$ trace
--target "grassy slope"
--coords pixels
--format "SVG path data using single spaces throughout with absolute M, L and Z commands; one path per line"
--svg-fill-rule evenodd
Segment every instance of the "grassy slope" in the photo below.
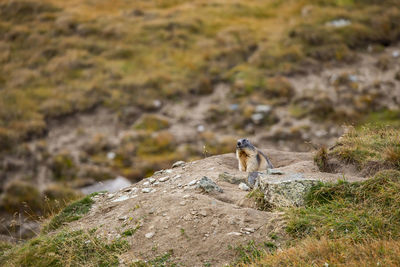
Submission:
M 398 40 L 400 20 L 399 1 L 380 1 L 378 6 L 374 1 L 334 1 L 322 0 L 282 1 L 278 0 L 260 1 L 213 2 L 205 1 L 137 1 L 133 4 L 125 1 L 100 1 L 95 4 L 84 1 L 71 1 L 65 2 L 46 0 L 39 3 L 27 1 L 14 1 L 10 4 L 3 1 L 0 5 L 1 18 L 0 22 L 1 48 L 0 63 L 3 69 L 0 79 L 0 107 L 0 148 L 9 148 L 15 142 L 44 134 L 48 119 L 88 110 L 99 105 L 106 105 L 120 111 L 123 106 L 136 105 L 145 110 L 152 109 L 152 99 L 160 98 L 171 99 L 190 94 L 205 94 L 212 91 L 212 85 L 221 80 L 230 82 L 238 95 L 258 94 L 265 98 L 287 97 L 268 76 L 298 72 L 318 61 L 354 61 L 352 50 L 364 47 L 369 44 L 386 45 Z M 336 18 L 347 18 L 352 20 L 352 25 L 338 29 L 326 26 L 326 22 Z M 313 5 L 309 14 L 303 17 L 300 10 L 307 4 Z

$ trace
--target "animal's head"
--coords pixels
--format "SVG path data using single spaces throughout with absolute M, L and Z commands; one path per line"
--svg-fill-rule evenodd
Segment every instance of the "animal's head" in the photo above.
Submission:
M 254 147 L 248 139 L 244 138 L 243 139 L 239 139 L 237 142 L 237 144 L 236 148 L 239 149 L 243 149 L 248 148 L 253 149 Z

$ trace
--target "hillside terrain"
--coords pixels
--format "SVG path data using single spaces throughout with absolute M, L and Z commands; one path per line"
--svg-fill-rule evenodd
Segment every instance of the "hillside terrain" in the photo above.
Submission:
M 170 168 L 175 161 L 187 161 L 188 170 L 173 169 L 174 174 L 181 175 L 182 184 L 206 176 L 219 184 L 224 191 L 222 199 L 190 189 L 175 188 L 172 180 L 159 186 L 167 186 L 165 197 L 177 206 L 176 221 L 188 214 L 206 224 L 212 224 L 215 218 L 191 214 L 202 210 L 191 205 L 207 206 L 216 201 L 222 205 L 217 214 L 233 213 L 242 218 L 250 208 L 256 223 L 267 218 L 269 222 L 276 222 L 282 240 L 277 243 L 267 237 L 272 229 L 265 229 L 255 238 L 246 234 L 225 240 L 225 231 L 219 232 L 220 222 L 215 226 L 216 236 L 206 231 L 193 233 L 184 227 L 169 237 L 165 229 L 165 241 L 173 237 L 191 247 L 204 238 L 196 235 L 206 233 L 222 243 L 273 242 L 271 252 L 289 247 L 286 264 L 273 252 L 268 260 L 282 265 L 307 264 L 307 254 L 300 256 L 305 262 L 299 261 L 297 251 L 308 252 L 314 238 L 318 239 L 318 247 L 337 246 L 338 242 L 360 252 L 362 244 L 336 236 L 333 242 L 327 232 L 305 235 L 312 240 L 302 242 L 304 235 L 287 234 L 287 210 L 261 211 L 243 200 L 248 193 L 225 181 L 220 184 L 219 174 L 226 172 L 240 176 L 231 156 L 211 156 L 234 152 L 236 139 L 245 137 L 272 154 L 274 163 L 291 173 L 322 173 L 322 181 L 335 181 L 343 174 L 353 182 L 375 177 L 382 170 L 399 170 L 400 86 L 400 2 L 396 0 L 268 0 L 202 1 L 172 0 L 168 1 L 86 0 L 57 1 L 53 0 L 0 0 L 0 240 L 13 243 L 34 237 L 53 238 L 43 234 L 43 223 L 52 218 L 69 203 L 98 188 L 113 191 L 130 184 L 139 189 L 150 177 L 163 178 L 156 171 Z M 117 221 L 110 236 L 100 225 L 96 226 L 96 242 L 106 255 L 121 252 L 122 257 L 145 259 L 165 253 L 177 261 L 189 265 L 199 261 L 207 264 L 206 257 L 190 254 L 186 260 L 183 248 L 174 248 L 174 257 L 166 250 L 149 252 L 147 244 L 141 250 L 129 249 L 138 237 L 132 234 L 123 242 L 114 236 L 121 233 L 126 220 Z M 88 215 L 67 227 L 87 235 L 93 222 L 100 219 L 96 211 L 100 205 L 110 205 L 114 192 L 95 196 L 95 203 Z M 157 187 L 157 194 L 150 193 L 125 201 L 110 209 L 110 218 L 131 210 L 124 206 L 139 200 L 150 207 L 152 195 L 163 196 Z M 386 246 L 398 247 L 395 236 L 384 235 L 377 239 L 367 235 L 371 247 Z M 234 250 L 215 256 L 210 264 L 219 265 L 236 261 Z M 113 251 L 107 251 L 107 244 L 100 245 L 102 238 L 117 242 Z M 147 225 L 158 229 L 156 219 L 161 213 L 157 211 Z M 306 201 L 304 210 L 298 211 L 304 215 L 317 204 Z M 343 203 L 357 190 L 349 186 L 349 196 L 339 196 Z M 334 208 L 318 202 L 318 211 Z M 196 164 L 214 169 L 209 172 L 195 168 Z M 86 238 L 64 234 L 73 239 Z M 295 165 L 301 159 L 308 163 Z M 327 185 L 326 191 L 337 190 Z M 145 229 L 137 229 L 141 237 Z M 178 205 L 186 200 L 190 205 Z M 189 200 L 180 199 L 189 194 Z M 78 227 L 80 222 L 88 227 Z

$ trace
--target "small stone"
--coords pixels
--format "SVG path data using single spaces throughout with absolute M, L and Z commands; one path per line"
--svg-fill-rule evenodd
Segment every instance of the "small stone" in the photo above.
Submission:
M 159 185 L 159 182 L 158 181 L 154 182 L 153 186 L 154 185 L 155 186 Z
M 253 228 L 242 228 L 241 230 L 245 231 L 246 232 L 254 233 L 255 231 L 255 229 Z
M 149 186 L 150 184 L 151 183 L 147 181 L 143 183 L 143 186 Z
M 213 219 L 211 223 L 211 226 L 215 226 L 214 227 L 218 226 L 219 222 L 218 219 Z
M 109 160 L 113 160 L 115 158 L 116 154 L 115 152 L 108 152 L 107 155 L 107 159 Z
M 200 132 L 204 132 L 205 128 L 203 125 L 198 125 L 197 127 L 197 131 Z
M 228 235 L 241 236 L 242 234 L 238 232 L 231 232 L 226 235 Z
M 228 173 L 228 172 L 224 172 L 220 174 L 218 178 L 229 183 L 234 184 L 241 184 L 239 183 L 244 182 L 244 179 L 239 177 L 234 176 L 234 175 Z
M 394 58 L 398 58 L 400 55 L 400 51 L 398 50 L 396 50 L 392 52 L 392 57 Z
M 256 113 L 252 115 L 251 114 L 251 119 L 255 124 L 259 124 L 264 118 L 264 115 L 260 113 Z
M 169 176 L 167 176 L 159 178 L 159 182 L 164 182 L 168 180 L 169 180 Z
M 196 184 L 198 181 L 197 180 L 193 180 L 187 184 L 189 185 L 187 186 L 192 186 Z M 179 186 L 179 185 L 178 184 L 178 186 Z
M 164 173 L 164 170 L 161 170 L 154 172 L 154 175 L 160 174 Z
M 250 190 L 249 186 L 248 186 L 244 183 L 240 183 L 238 187 L 240 188 L 238 189 L 245 191 L 249 191 Z
M 274 175 L 282 175 L 285 173 L 281 171 L 281 170 L 269 168 L 267 170 L 267 174 Z
M 128 195 L 123 195 L 113 200 L 112 202 L 119 202 L 124 201 L 130 198 Z
M 208 193 L 213 192 L 211 191 L 216 191 L 222 193 L 223 191 L 214 181 L 209 178 L 205 176 L 203 176 L 203 177 L 199 182 L 197 186 L 197 188 L 199 188 L 203 190 Z
M 109 199 L 113 198 L 115 195 L 116 194 L 108 194 L 107 197 Z
M 182 201 L 179 203 L 181 206 L 185 206 L 186 205 L 186 201 Z
M 122 220 L 123 221 L 127 219 L 127 216 L 121 216 L 123 217 L 119 217 L 118 220 Z
M 142 191 L 142 193 L 149 193 L 153 190 L 150 188 L 143 188 Z
M 272 109 L 273 108 L 269 105 L 257 105 L 255 111 L 257 113 L 265 113 L 265 114 L 269 113 Z
M 145 236 L 145 237 L 149 239 L 153 237 L 155 233 L 153 232 L 148 232 L 150 233 L 146 233 Z
M 332 21 L 325 23 L 329 26 L 330 26 L 334 27 L 339 28 L 347 26 L 351 24 L 351 21 L 350 21 L 346 19 L 341 18 L 341 19 L 332 20 Z
M 229 108 L 231 111 L 235 111 L 239 109 L 239 105 L 237 104 L 231 104 L 229 107 Z
M 167 170 L 164 171 L 169 174 L 173 172 L 171 169 L 167 169 Z
M 207 216 L 207 212 L 205 210 L 201 210 L 199 213 L 201 216 L 206 217 Z
M 178 161 L 174 163 L 173 162 L 172 168 L 175 168 L 184 166 L 186 163 L 183 161 Z
M 180 178 L 182 176 L 179 174 L 173 177 L 174 180 Z
M 151 183 L 149 184 L 154 184 L 152 183 L 156 182 L 156 179 L 152 178 L 150 178 L 147 180 Z
M 184 195 L 183 198 L 186 199 L 190 198 L 190 195 Z

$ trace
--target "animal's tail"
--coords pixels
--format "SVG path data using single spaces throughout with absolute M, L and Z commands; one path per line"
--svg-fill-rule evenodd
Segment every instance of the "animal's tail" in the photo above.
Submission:
M 261 151 L 259 152 L 263 155 L 267 162 L 268 166 L 267 168 L 272 168 L 270 169 L 274 168 L 273 164 L 272 163 L 268 157 Z

